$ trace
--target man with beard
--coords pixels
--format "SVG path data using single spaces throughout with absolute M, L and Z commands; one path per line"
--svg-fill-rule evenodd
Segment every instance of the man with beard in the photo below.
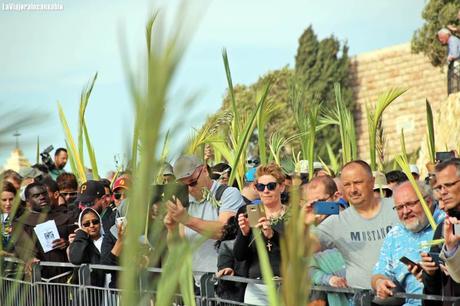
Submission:
M 436 182 L 433 188 L 435 195 L 438 199 L 440 209 L 446 212 L 449 218 L 446 218 L 448 228 L 452 231 L 452 227 L 449 221 L 452 218 L 460 219 L 460 159 L 456 158 L 452 158 L 437 164 L 435 168 Z M 422 253 L 422 260 L 420 263 L 423 268 L 423 273 L 424 293 L 429 294 L 449 296 L 460 296 L 460 284 L 455 282 L 450 275 L 446 272 L 444 267 L 437 264 L 430 255 L 426 253 Z M 432 240 L 440 239 L 446 235 L 443 232 L 444 228 L 444 223 L 437 227 Z M 423 305 L 451 305 L 451 302 L 443 302 L 425 301 Z M 441 253 L 441 245 L 436 245 L 431 248 L 430 253 Z M 451 252 L 456 250 L 449 249 L 449 246 L 444 246 Z
M 26 262 L 26 268 L 30 273 L 30 268 L 32 263 L 40 261 L 67 262 L 67 256 L 65 250 L 68 245 L 67 237 L 76 228 L 72 228 L 71 218 L 67 215 L 59 211 L 54 211 L 51 209 L 49 196 L 46 186 L 40 183 L 30 183 L 25 190 L 25 195 L 28 207 L 22 216 L 13 222 L 13 229 L 12 238 L 15 249 L 15 254 Z M 45 252 L 34 231 L 35 226 L 50 220 L 54 220 L 60 237 L 52 242 L 52 251 Z M 57 267 L 42 267 L 42 278 L 50 278 L 63 273 L 68 270 Z
M 397 213 L 400 223 L 394 226 L 388 234 L 384 241 L 380 252 L 380 256 L 379 260 L 375 266 L 372 274 L 372 286 L 380 300 L 386 300 L 393 295 L 392 291 L 395 290 L 415 294 L 421 294 L 423 290 L 423 284 L 418 281 L 415 276 L 411 274 L 410 270 L 417 268 L 419 274 L 422 269 L 411 265 L 407 266 L 399 260 L 404 256 L 417 263 L 420 259 L 420 251 L 426 252 L 429 248 L 421 249 L 420 246 L 421 242 L 431 240 L 433 234 L 433 230 L 413 187 L 410 182 L 406 181 L 394 188 L 394 205 L 393 210 Z M 432 189 L 422 181 L 417 181 L 418 188 L 426 202 L 430 208 L 436 223 L 440 223 L 444 218 L 444 213 L 437 208 L 433 201 Z M 416 299 L 407 299 L 405 305 L 421 305 L 421 301 Z
M 49 173 L 51 177 L 55 180 L 56 180 L 59 175 L 65 172 L 64 168 L 67 162 L 68 158 L 68 154 L 66 149 L 64 148 L 59 148 L 55 150 L 54 159 L 54 165 L 53 169 L 49 169 Z

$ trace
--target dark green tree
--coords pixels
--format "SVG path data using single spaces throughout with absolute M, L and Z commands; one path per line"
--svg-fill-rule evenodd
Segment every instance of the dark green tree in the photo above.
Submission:
M 306 101 L 306 112 L 308 112 L 308 103 L 322 103 L 322 109 L 326 110 L 335 107 L 334 83 L 337 82 L 342 86 L 343 99 L 348 107 L 352 107 L 352 92 L 350 87 L 348 87 L 349 79 L 349 64 L 348 47 L 346 43 L 342 44 L 333 36 L 328 37 L 319 41 L 311 25 L 303 33 L 299 39 L 299 44 L 296 57 L 295 75 L 303 85 L 303 97 Z M 340 136 L 338 129 L 327 128 L 322 130 L 317 134 L 316 151 L 320 156 L 325 156 L 325 139 L 329 142 L 333 148 L 334 152 L 338 153 L 340 142 Z
M 457 14 L 460 9 L 460 0 L 429 0 L 422 13 L 422 16 L 425 22 L 420 29 L 416 30 L 412 38 L 411 48 L 414 53 L 422 53 L 429 57 L 433 66 L 440 66 L 446 64 L 446 47 L 441 45 L 437 39 L 437 32 L 442 28 L 452 24 L 457 24 L 458 26 Z
M 335 107 L 334 82 L 339 82 L 342 86 L 342 92 L 346 101 L 351 107 L 351 90 L 347 88 L 349 60 L 348 55 L 348 48 L 345 43 L 342 47 L 337 39 L 332 36 L 319 41 L 310 26 L 299 39 L 299 47 L 296 58 L 296 69 L 284 67 L 278 70 L 268 72 L 259 78 L 255 83 L 248 85 L 234 85 L 234 92 L 238 110 L 242 115 L 247 114 L 256 108 L 256 95 L 262 91 L 269 78 L 271 82 L 271 88 L 267 100 L 267 104 L 273 103 L 280 106 L 266 127 L 266 139 L 276 131 L 286 138 L 299 133 L 299 129 L 296 125 L 292 108 L 290 104 L 290 87 L 293 82 L 298 82 L 300 75 L 307 101 L 322 101 L 325 109 L 329 106 Z M 331 144 L 336 153 L 338 153 L 340 142 L 339 130 L 333 127 L 328 127 L 319 133 L 316 152 L 326 161 L 328 160 L 324 138 Z M 226 93 L 221 109 L 206 121 L 210 122 L 224 116 L 225 112 L 231 109 L 231 98 Z M 298 139 L 289 144 L 297 152 L 301 149 Z M 257 151 L 257 137 L 251 137 L 252 147 Z M 222 125 L 221 130 L 226 128 Z M 258 152 L 250 152 L 255 154 Z

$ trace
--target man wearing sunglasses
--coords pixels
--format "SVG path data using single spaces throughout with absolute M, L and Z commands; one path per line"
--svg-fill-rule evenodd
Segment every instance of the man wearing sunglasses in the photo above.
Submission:
M 126 192 L 128 191 L 129 179 L 128 177 L 123 175 L 116 179 L 113 186 L 113 191 L 112 198 L 114 203 L 117 208 L 125 198 L 126 200 Z
M 165 218 L 165 224 L 168 229 L 169 236 L 177 227 L 181 236 L 191 240 L 196 240 L 203 236 L 209 237 L 193 255 L 193 270 L 197 271 L 216 272 L 217 266 L 217 253 L 214 247 L 215 239 L 219 239 L 222 234 L 222 228 L 230 217 L 234 216 L 239 208 L 243 205 L 244 201 L 238 189 L 231 187 L 226 187 L 221 195 L 220 199 L 215 199 L 221 185 L 210 178 L 208 166 L 194 156 L 181 156 L 174 165 L 173 171 L 177 181 L 188 186 L 189 198 L 189 207 L 185 209 L 179 200 L 168 202 L 168 212 Z

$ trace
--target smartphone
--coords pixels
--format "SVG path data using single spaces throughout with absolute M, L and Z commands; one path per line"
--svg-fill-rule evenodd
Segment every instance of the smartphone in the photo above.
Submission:
M 443 260 L 439 257 L 440 254 L 436 252 L 430 252 L 428 253 L 429 255 L 437 265 L 444 264 Z
M 448 159 L 456 157 L 453 151 L 449 151 L 447 152 L 436 152 L 435 158 L 436 162 L 441 162 Z
M 340 210 L 340 203 L 336 202 L 325 202 L 320 201 L 313 203 L 313 210 L 315 214 L 324 215 L 338 215 Z
M 258 223 L 259 219 L 266 216 L 264 209 L 264 206 L 261 204 L 254 205 L 252 204 L 248 204 L 246 208 L 247 208 L 247 213 L 249 221 L 250 227 L 256 227 L 256 226 Z
M 161 202 L 165 202 L 171 200 L 174 198 L 179 199 L 184 207 L 188 207 L 189 203 L 189 195 L 187 186 L 183 184 L 175 183 L 169 183 L 162 185 L 154 185 L 153 190 L 151 203 L 153 204 Z
M 414 262 L 405 256 L 404 256 L 399 259 L 399 260 L 406 265 L 418 266 L 421 270 L 422 269 L 420 265 L 419 264 Z
M 121 223 L 123 230 L 125 229 L 127 224 L 127 220 L 126 217 L 117 217 L 115 221 L 117 228 Z

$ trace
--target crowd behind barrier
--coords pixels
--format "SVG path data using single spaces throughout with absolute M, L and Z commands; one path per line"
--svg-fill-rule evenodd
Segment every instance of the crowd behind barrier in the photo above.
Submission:
M 193 250 L 191 267 L 194 272 L 195 292 L 199 304 L 254 305 L 268 305 L 267 287 L 262 281 L 262 269 L 254 239 L 259 233 L 274 276 L 281 279 L 281 242 L 290 232 L 289 210 L 296 206 L 303 210 L 301 224 L 308 231 L 298 240 L 300 249 L 305 242 L 313 252 L 308 271 L 313 286 L 310 301 L 333 306 L 363 305 L 395 303 L 421 306 L 421 299 L 438 299 L 446 306 L 460 294 L 454 262 L 460 258 L 459 245 L 460 235 L 453 233 L 453 227 L 460 222 L 460 171 L 460 159 L 454 157 L 456 152 L 448 152 L 433 167 L 427 180 L 419 179 L 419 169 L 413 165 L 407 174 L 396 170 L 387 174 L 373 171 L 365 161 L 355 160 L 345 164 L 337 177 L 320 163 L 313 162 L 312 178 L 308 179 L 308 161 L 299 161 L 299 171 L 289 171 L 274 163 L 253 165 L 244 176 L 244 187 L 228 186 L 231 168 L 210 166 L 197 156 L 183 155 L 163 170 L 163 184 L 154 186 L 148 217 L 152 224 L 162 225 L 159 237 L 149 241 L 149 236 L 139 238 L 145 260 L 154 248 L 164 250 L 158 262 L 148 262 L 147 273 L 161 274 L 162 261 L 177 241 L 203 241 Z M 79 186 L 74 175 L 63 172 L 54 180 L 38 165 L 7 177 L 5 173 L 1 196 L 2 256 L 14 256 L 19 260 L 8 259 L 1 275 L 4 285 L 0 301 L 17 305 L 31 303 L 47 305 L 118 305 L 122 291 L 118 280 L 120 257 L 123 253 L 126 229 L 129 225 L 129 193 L 131 174 L 125 173 L 112 180 L 88 180 Z M 141 274 L 138 286 L 143 298 L 153 302 L 152 277 Z M 289 201 L 289 188 L 299 188 L 299 201 Z M 12 209 L 14 197 L 22 199 L 15 213 Z M 430 246 L 423 242 L 442 239 L 446 241 Z M 415 185 L 408 181 L 409 173 L 416 180 Z M 21 187 L 13 186 L 17 177 Z M 60 149 L 57 156 L 66 153 Z
M 34 264 L 32 271 L 32 277 L 30 281 L 24 281 L 19 273 L 22 263 L 14 258 L 3 258 L 4 267 L 10 267 L 7 274 L 3 269 L 3 274 L 0 278 L 0 304 L 7 306 L 39 306 L 44 305 L 55 306 L 94 306 L 98 305 L 113 306 L 120 306 L 120 300 L 124 290 L 111 288 L 92 286 L 89 277 L 91 271 L 97 269 L 106 271 L 111 270 L 121 271 L 120 267 L 86 264 L 79 266 L 69 264 L 53 262 L 42 262 Z M 217 306 L 250 305 L 220 298 L 215 293 L 214 289 L 217 281 L 226 281 L 240 283 L 248 283 L 263 284 L 262 280 L 231 276 L 224 276 L 217 278 L 214 273 L 204 272 L 195 272 L 200 278 L 201 285 L 200 294 L 195 296 L 196 304 L 202 306 Z M 353 288 L 336 288 L 328 286 L 311 286 L 311 292 L 336 293 L 344 293 L 349 295 L 353 304 L 357 306 L 371 306 L 375 295 L 372 290 Z M 43 279 L 40 272 L 42 267 L 66 267 L 78 269 L 78 284 L 58 283 L 48 279 Z M 424 300 L 450 302 L 454 305 L 460 305 L 460 297 L 454 297 L 419 294 L 410 294 L 398 292 L 394 294 L 394 298 L 407 299 L 405 298 Z M 149 283 L 143 284 L 141 277 L 139 279 L 142 298 L 145 303 L 153 302 L 156 293 L 149 289 Z M 179 306 L 184 304 L 181 294 L 175 294 L 173 305 Z M 144 273 L 162 273 L 162 269 L 156 268 L 147 268 Z M 275 280 L 278 290 L 282 285 L 282 280 Z M 299 305 L 306 305 L 306 303 L 299 302 Z

